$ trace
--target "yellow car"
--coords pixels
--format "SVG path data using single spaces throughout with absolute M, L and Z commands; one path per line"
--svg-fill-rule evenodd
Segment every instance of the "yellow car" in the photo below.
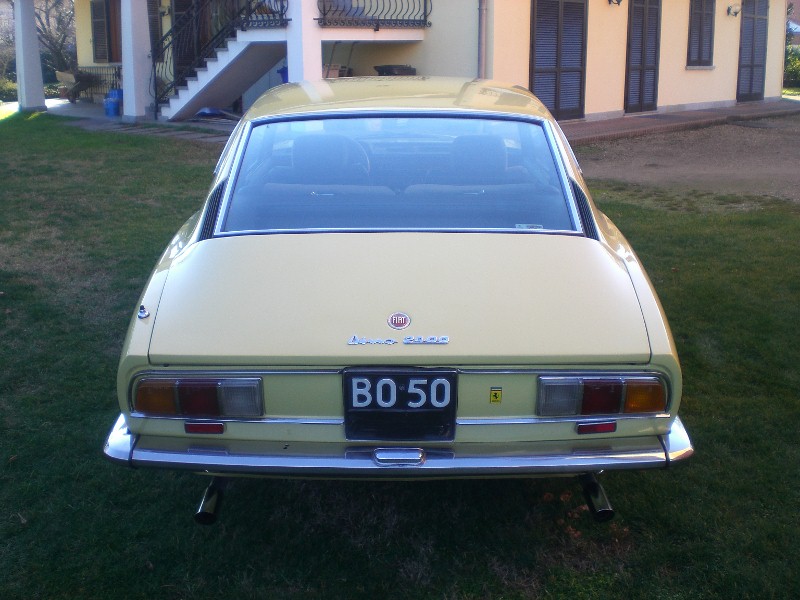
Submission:
M 185 469 L 214 476 L 253 475 L 287 477 L 426 479 L 578 475 L 598 520 L 614 514 L 594 475 L 605 470 L 666 467 L 693 454 L 692 445 L 678 415 L 682 382 L 675 346 L 657 296 L 639 260 L 619 230 L 594 205 L 566 139 L 544 106 L 525 89 L 496 82 L 448 78 L 376 77 L 287 84 L 266 92 L 244 116 L 222 152 L 205 205 L 179 230 L 153 271 L 130 325 L 118 371 L 119 418 L 106 441 L 105 454 L 114 461 L 136 467 Z M 199 519 L 212 520 L 218 482 L 211 482 Z

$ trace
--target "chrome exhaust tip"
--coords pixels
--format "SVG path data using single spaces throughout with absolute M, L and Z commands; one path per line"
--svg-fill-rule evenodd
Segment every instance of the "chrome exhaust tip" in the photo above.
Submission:
M 202 525 L 213 525 L 216 521 L 226 486 L 226 481 L 220 478 L 214 477 L 209 484 L 204 493 L 197 511 L 194 516 L 195 523 Z
M 589 473 L 579 476 L 579 481 L 582 487 L 585 499 L 595 521 L 600 523 L 609 521 L 614 518 L 615 513 L 602 486 L 597 480 L 593 473 Z

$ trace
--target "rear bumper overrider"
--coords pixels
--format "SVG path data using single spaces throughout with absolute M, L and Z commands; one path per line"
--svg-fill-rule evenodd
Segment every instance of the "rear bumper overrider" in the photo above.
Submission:
M 216 474 L 283 477 L 395 479 L 542 476 L 629 469 L 664 468 L 693 454 L 693 447 L 681 420 L 676 417 L 669 434 L 631 438 L 574 440 L 559 442 L 473 443 L 454 443 L 445 448 L 411 444 L 390 447 L 357 443 L 290 443 L 139 436 L 128 431 L 124 416 L 120 415 L 106 442 L 104 453 L 112 461 L 134 467 L 179 469 Z

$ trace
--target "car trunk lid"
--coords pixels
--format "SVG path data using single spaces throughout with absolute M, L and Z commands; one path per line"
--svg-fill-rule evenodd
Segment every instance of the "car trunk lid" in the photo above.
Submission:
M 150 359 L 154 364 L 223 366 L 436 365 L 566 365 L 645 363 L 650 359 L 650 347 L 638 301 L 623 261 L 598 242 L 575 235 L 387 232 L 383 233 L 329 233 L 250 235 L 210 239 L 193 245 L 172 263 L 158 309 L 150 347 Z M 398 312 L 408 316 L 411 324 L 401 330 L 390 327 L 389 319 Z

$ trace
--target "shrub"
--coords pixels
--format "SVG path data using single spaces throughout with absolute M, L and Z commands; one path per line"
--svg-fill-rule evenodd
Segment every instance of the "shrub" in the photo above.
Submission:
M 5 102 L 10 102 L 17 101 L 17 88 L 16 84 L 4 78 L 0 78 L 0 101 Z
M 787 46 L 784 76 L 784 87 L 800 87 L 800 46 Z
M 62 84 L 56 83 L 49 83 L 44 86 L 44 92 L 45 98 L 59 98 L 60 96 L 58 87 Z
M 5 78 L 0 78 L 0 102 L 16 102 L 18 98 L 17 95 L 17 84 Z M 59 91 L 58 89 L 60 84 L 55 83 L 53 84 L 48 84 L 44 86 L 44 92 L 45 98 L 59 98 Z

